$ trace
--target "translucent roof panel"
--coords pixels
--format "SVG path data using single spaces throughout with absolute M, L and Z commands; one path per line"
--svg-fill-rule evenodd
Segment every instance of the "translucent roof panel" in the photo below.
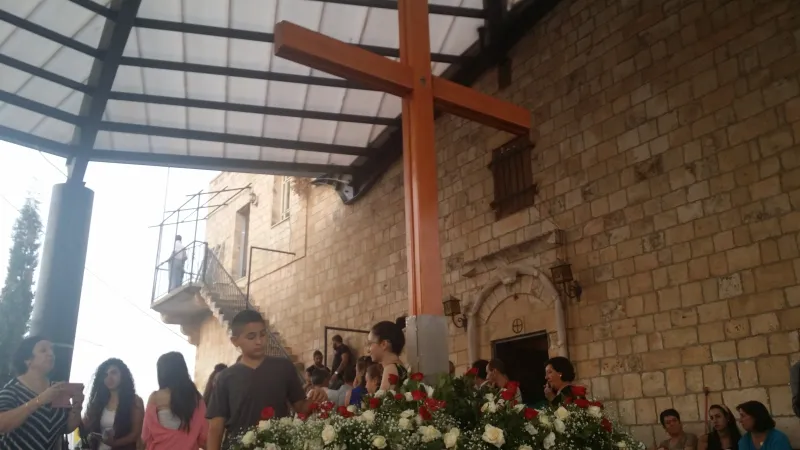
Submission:
M 399 130 L 400 99 L 275 56 L 273 31 L 277 22 L 288 21 L 396 60 L 399 36 L 396 6 L 385 1 L 347 0 L 155 0 L 0 0 L 0 138 L 54 153 L 79 153 L 95 160 L 272 173 L 319 175 L 329 172 L 349 173 L 380 153 L 381 135 Z M 486 24 L 483 0 L 430 0 L 430 36 L 433 73 L 444 76 L 473 57 L 468 50 L 475 47 L 479 29 Z

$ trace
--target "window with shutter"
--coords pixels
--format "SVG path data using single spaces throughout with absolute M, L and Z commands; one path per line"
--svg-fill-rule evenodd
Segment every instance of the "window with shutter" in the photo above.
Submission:
M 498 220 L 527 208 L 533 205 L 537 191 L 533 178 L 532 161 L 532 151 L 534 147 L 528 136 L 519 136 L 493 151 L 492 158 L 489 168 L 492 172 L 494 184 L 494 201 L 490 204 Z

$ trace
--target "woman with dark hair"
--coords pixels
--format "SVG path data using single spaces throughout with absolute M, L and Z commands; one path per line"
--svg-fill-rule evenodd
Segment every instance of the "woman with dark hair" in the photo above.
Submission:
M 205 418 L 206 406 L 200 394 L 191 379 L 183 355 L 177 352 L 170 352 L 161 356 L 157 362 L 157 374 L 159 390 L 152 393 L 148 401 L 142 432 L 142 438 L 148 450 L 196 450 L 205 445 L 208 429 L 208 424 Z
M 738 446 L 738 450 L 791 450 L 792 448 L 787 436 L 779 430 L 775 429 L 776 424 L 766 407 L 761 403 L 757 401 L 748 401 L 737 406 L 736 408 L 740 416 L 739 420 L 746 433 L 739 441 Z
M 367 356 L 362 356 L 357 360 L 356 369 L 356 377 L 354 383 L 354 388 L 345 396 L 345 405 L 353 405 L 357 406 L 361 404 L 362 397 L 367 393 L 366 388 L 366 372 L 369 365 L 373 364 L 371 357 Z
M 94 378 L 87 410 L 83 420 L 85 429 L 95 437 L 89 440 L 93 450 L 135 450 L 140 437 L 144 412 L 144 406 L 141 398 L 136 395 L 133 377 L 127 365 L 117 358 L 112 358 L 99 365 Z
M 63 383 L 51 383 L 48 377 L 54 366 L 55 358 L 51 342 L 41 337 L 33 336 L 23 339 L 14 353 L 12 363 L 13 369 L 17 376 L 9 381 L 0 391 L 0 450 L 50 450 L 56 447 L 66 434 L 71 432 L 80 425 L 80 417 L 83 400 L 83 385 L 71 385 Z
M 552 406 L 562 405 L 567 398 L 571 398 L 577 395 L 585 395 L 585 392 L 581 393 L 572 392 L 574 389 L 572 383 L 575 379 L 575 370 L 569 359 L 560 356 L 549 359 L 546 364 L 545 373 L 546 383 L 544 387 L 545 396 Z
M 213 371 L 209 376 L 205 387 L 203 395 L 203 399 L 206 405 L 209 403 L 211 395 L 216 384 L 219 373 L 226 369 L 228 366 L 225 364 L 221 363 L 216 365 L 215 364 Z
M 709 414 L 711 429 L 709 433 L 700 437 L 698 444 L 698 450 L 732 450 L 737 448 L 741 435 L 735 419 L 731 411 L 725 406 L 715 404 L 709 407 Z
M 383 366 L 383 374 L 379 389 L 385 391 L 395 388 L 403 383 L 408 377 L 408 370 L 403 366 L 399 357 L 405 345 L 405 336 L 403 330 L 395 323 L 387 321 L 383 321 L 374 325 L 368 336 L 368 351 L 373 361 Z

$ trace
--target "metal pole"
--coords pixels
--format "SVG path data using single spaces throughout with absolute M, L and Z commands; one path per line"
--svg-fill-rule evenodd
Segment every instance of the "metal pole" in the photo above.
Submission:
M 257 247 L 250 246 L 249 250 L 249 254 L 247 264 L 247 274 L 246 297 L 246 302 L 245 309 L 248 309 L 250 302 L 250 289 L 252 270 L 252 260 L 253 250 Z
M 162 243 L 164 222 L 166 220 L 164 212 L 167 204 L 170 174 L 170 169 L 168 166 L 165 185 L 165 189 L 162 212 L 162 221 L 159 225 L 159 234 L 156 255 L 156 259 L 154 271 L 154 277 L 151 298 L 151 304 L 154 302 L 157 288 L 159 267 L 160 263 L 160 255 Z
M 192 242 L 193 247 L 192 254 L 192 258 L 190 268 L 190 276 L 189 281 L 192 282 L 193 280 L 193 274 L 195 269 L 194 265 L 196 248 L 197 234 L 198 227 L 199 221 L 199 214 L 200 204 L 202 197 L 202 189 L 197 195 L 198 200 L 197 203 L 198 204 L 195 216 L 195 220 L 194 235 Z

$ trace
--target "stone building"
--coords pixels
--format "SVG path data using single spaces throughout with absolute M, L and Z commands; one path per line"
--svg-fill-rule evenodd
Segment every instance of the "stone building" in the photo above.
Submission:
M 475 357 L 489 358 L 508 337 L 545 335 L 526 350 L 535 362 L 545 350 L 567 354 L 576 364 L 579 379 L 594 396 L 607 402 L 646 444 L 664 438 L 657 413 L 674 406 L 692 431 L 700 433 L 706 404 L 723 403 L 731 407 L 751 398 L 765 403 L 796 446 L 800 446 L 800 425 L 790 408 L 789 366 L 800 359 L 800 5 L 793 0 L 563 0 L 513 49 L 512 85 L 499 90 L 495 72 L 485 74 L 475 88 L 529 108 L 533 113 L 535 147 L 530 155 L 537 191 L 533 205 L 498 220 L 492 206 L 495 194 L 490 152 L 510 139 L 506 134 L 449 115 L 437 120 L 441 244 L 444 292 L 461 300 L 468 327 L 450 326 L 450 356 L 461 372 Z M 398 160 L 363 199 L 345 206 L 332 188 L 324 186 L 293 189 L 284 177 L 223 173 L 212 182 L 212 188 L 251 185 L 250 195 L 242 195 L 209 219 L 207 239 L 231 273 L 244 279 L 246 259 L 241 252 L 243 234 L 251 245 L 293 252 L 290 256 L 256 251 L 252 263 L 251 296 L 291 354 L 308 364 L 313 350 L 324 348 L 323 326 L 368 329 L 375 321 L 397 319 L 407 308 L 402 164 Z M 219 319 L 209 316 L 184 330 L 197 346 L 197 377 L 204 378 L 216 362 L 232 362 L 237 356 Z M 569 262 L 582 291 L 580 298 L 558 295 L 550 279 L 550 269 L 559 259 Z

